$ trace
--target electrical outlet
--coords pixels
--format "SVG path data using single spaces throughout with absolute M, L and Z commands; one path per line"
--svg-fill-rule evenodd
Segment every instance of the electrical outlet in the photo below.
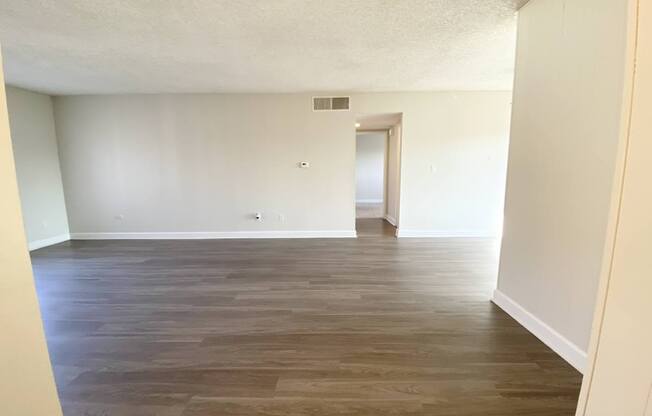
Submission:
M 118 221 L 122 221 L 124 219 L 124 215 L 123 214 L 119 214 L 114 216 L 114 219 Z
M 285 221 L 285 215 L 283 214 L 278 214 L 278 218 L 279 222 L 284 223 Z

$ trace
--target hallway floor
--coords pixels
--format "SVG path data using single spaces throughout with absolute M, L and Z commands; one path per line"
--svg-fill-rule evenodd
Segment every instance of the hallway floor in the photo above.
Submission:
M 493 241 L 478 239 L 395 239 L 391 232 L 371 233 L 388 229 L 378 220 L 362 220 L 359 239 L 73 241 L 35 251 L 32 256 L 44 323 L 59 393 L 66 416 L 297 416 L 302 415 L 423 416 L 573 416 L 582 376 L 525 329 L 489 301 L 495 282 L 497 250 Z
M 383 218 L 384 214 L 384 203 L 359 203 L 359 201 L 356 205 L 356 218 Z
M 371 218 L 356 219 L 356 232 L 358 237 L 395 237 L 396 233 L 396 228 L 387 221 L 383 219 Z

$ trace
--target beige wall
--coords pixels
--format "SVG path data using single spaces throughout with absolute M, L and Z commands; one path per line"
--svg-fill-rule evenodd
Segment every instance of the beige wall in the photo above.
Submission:
M 353 95 L 354 110 L 363 114 L 384 113 L 402 113 L 400 224 L 399 236 L 497 236 L 501 234 L 509 127 L 509 117 L 511 97 L 510 92 L 439 92 L 435 93 L 386 93 Z
M 1 61 L 0 58 L 0 201 L 0 262 L 2 266 L 0 280 L 0 350 L 0 403 L 2 414 L 19 416 L 62 415 L 58 400 L 44 336 L 23 226 L 9 128 Z
M 52 101 L 48 96 L 13 87 L 7 87 L 7 96 L 13 148 L 24 223 L 28 241 L 32 248 L 59 240 L 68 239 L 68 223 L 64 199 L 55 131 Z
M 627 10 L 626 2 L 607 0 L 531 0 L 520 12 L 505 213 L 505 223 L 497 294 L 507 297 L 541 328 L 565 342 L 567 349 L 577 349 L 581 368 L 585 361 L 607 228 L 611 193 L 621 122 L 621 110 L 624 80 L 625 33 Z
M 595 320 L 595 333 L 592 339 L 591 362 L 596 364 L 585 376 L 577 416 L 652 415 L 652 328 L 650 321 L 652 314 L 652 281 L 650 274 L 652 259 L 649 252 L 652 245 L 652 195 L 650 191 L 650 179 L 652 175 L 652 120 L 649 115 L 652 108 L 652 2 L 648 0 L 632 0 L 628 2 L 630 10 L 630 26 L 632 55 L 629 60 L 631 70 L 634 55 L 636 59 L 636 72 L 633 84 L 631 107 L 631 123 L 622 128 L 625 133 L 622 147 L 626 158 L 624 164 L 622 182 L 617 184 L 613 197 L 616 207 L 613 216 L 617 225 L 613 247 L 609 246 L 605 255 L 603 287 L 606 295 L 600 297 Z M 638 11 L 638 26 L 636 23 L 636 3 L 640 4 Z
M 60 97 L 55 99 L 56 124 L 71 232 L 77 233 L 134 232 L 314 231 L 338 233 L 354 232 L 355 125 L 349 113 L 336 112 L 325 114 L 310 111 L 310 96 L 287 95 L 155 95 Z M 262 223 L 253 219 L 256 212 L 264 214 Z M 302 169 L 298 166 L 301 161 L 310 162 L 310 168 Z
M 500 232 L 508 135 L 510 94 L 506 92 L 406 93 L 352 95 L 352 112 L 311 112 L 311 95 L 297 94 L 249 95 L 148 95 L 55 97 L 55 118 L 71 233 L 180 232 L 300 232 L 319 231 L 340 235 L 354 231 L 355 173 L 355 118 L 358 113 L 403 113 L 403 131 L 400 222 L 405 229 L 452 235 L 495 235 Z M 257 223 L 251 215 L 260 210 L 265 220 Z M 299 161 L 310 161 L 310 169 L 298 169 Z

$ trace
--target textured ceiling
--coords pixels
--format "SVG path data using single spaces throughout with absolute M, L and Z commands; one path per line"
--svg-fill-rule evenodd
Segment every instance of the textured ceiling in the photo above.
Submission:
M 0 32 L 7 83 L 53 94 L 153 92 L 269 92 L 475 90 L 511 89 L 515 45 L 516 10 L 525 0 L 151 0 L 1 0 L 0 5 Z

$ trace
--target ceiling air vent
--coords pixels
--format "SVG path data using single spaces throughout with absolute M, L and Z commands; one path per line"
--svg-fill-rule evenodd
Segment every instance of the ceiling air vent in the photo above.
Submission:
M 313 97 L 313 111 L 350 111 L 350 97 Z

